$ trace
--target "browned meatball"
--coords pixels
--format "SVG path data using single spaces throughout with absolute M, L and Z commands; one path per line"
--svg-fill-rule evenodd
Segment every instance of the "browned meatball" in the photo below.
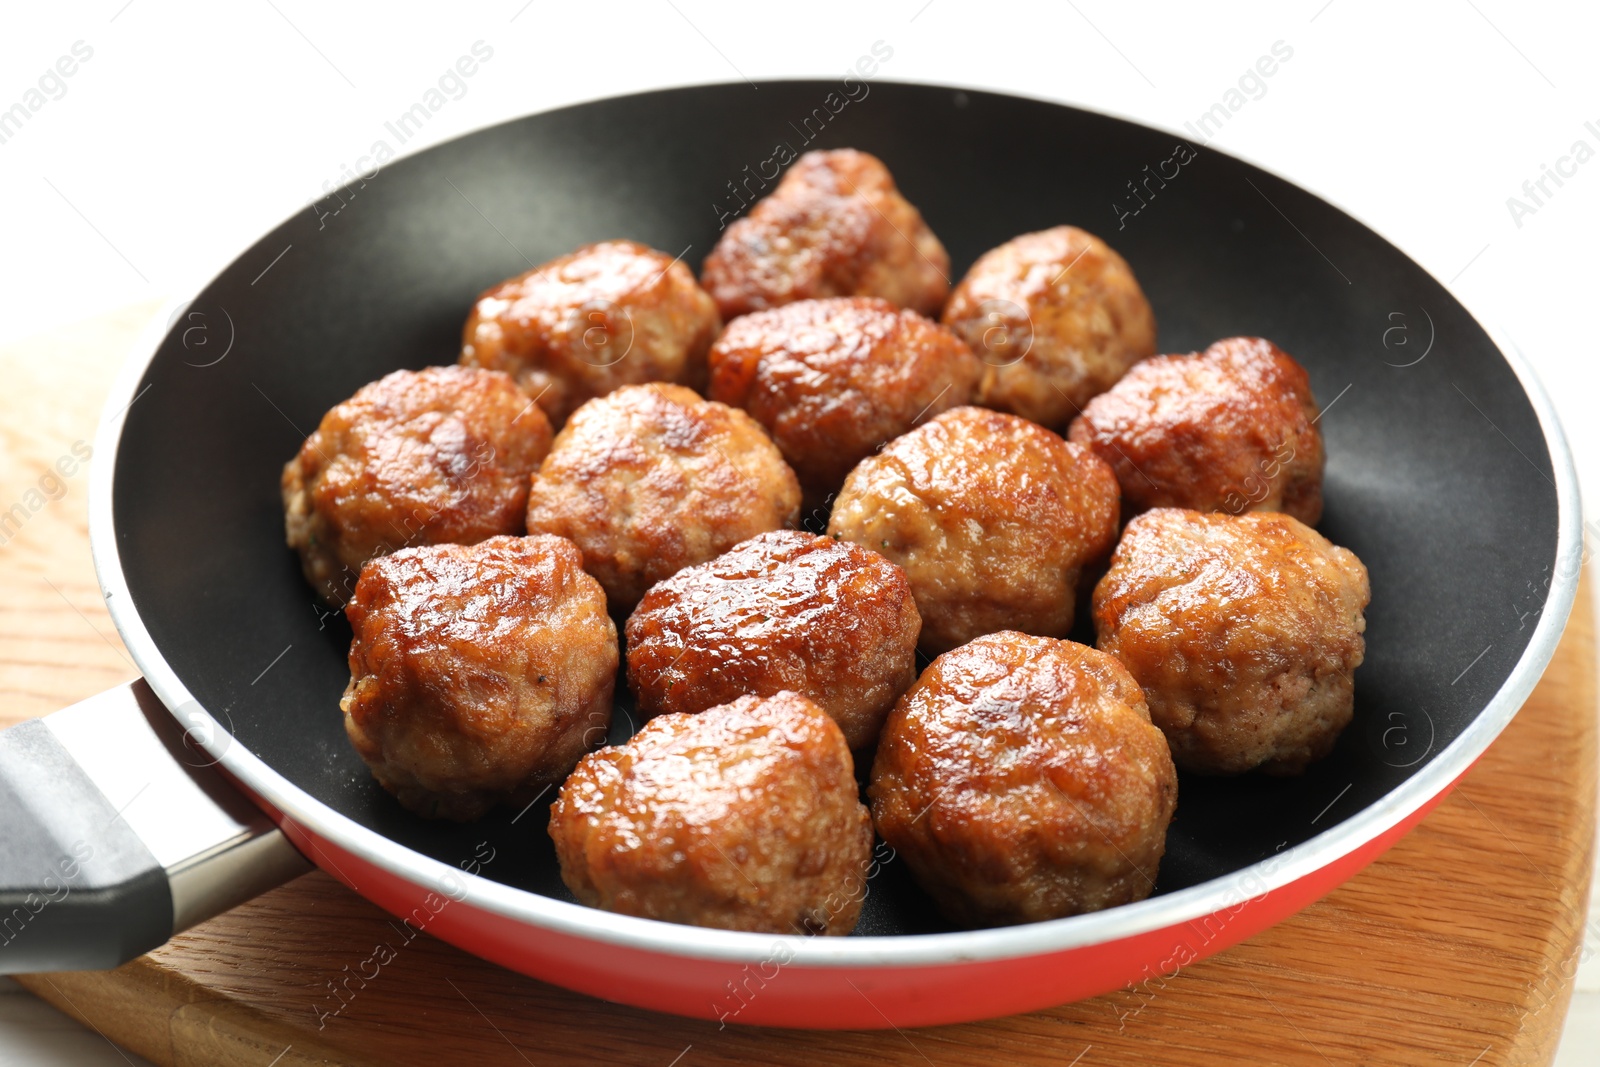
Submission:
M 985 634 L 1008 628 L 1051 637 L 1065 637 L 1073 624 L 1076 588 L 1082 566 L 1108 554 L 1118 529 L 1118 487 L 1110 468 L 1090 451 L 1018 416 L 966 406 L 938 416 L 863 460 L 851 473 L 834 504 L 828 528 L 829 534 L 874 549 L 905 569 L 922 619 L 921 648 L 933 656 Z
M 503 370 L 513 375 L 559 427 L 583 401 L 608 393 L 621 384 L 668 380 L 703 389 L 706 352 L 722 326 L 714 303 L 696 282 L 689 268 L 663 253 L 632 241 L 607 241 L 586 246 L 497 285 L 480 296 L 465 325 L 460 363 Z
M 711 350 L 711 398 L 748 410 L 768 430 L 797 474 L 810 502 L 816 503 L 838 488 L 853 466 L 885 442 L 911 429 L 917 422 L 968 402 L 982 369 L 964 343 L 947 330 L 913 312 L 899 310 L 884 301 L 865 297 L 804 301 L 734 320 Z
M 702 280 L 726 319 L 804 299 L 840 296 L 873 296 L 927 315 L 936 315 L 949 290 L 949 256 L 916 209 L 902 197 L 884 163 L 865 152 L 846 149 L 808 152 L 797 160 L 770 195 L 757 203 L 748 216 L 731 223 L 703 265 Z
M 911 588 L 899 566 L 863 547 L 797 531 L 779 531 L 752 538 L 708 563 L 682 571 L 651 589 L 626 624 L 629 681 L 644 717 L 670 712 L 692 713 L 748 693 L 768 695 L 792 689 L 819 703 L 837 722 L 852 748 L 863 749 L 875 740 L 885 715 L 916 676 L 915 652 L 920 622 Z
M 1070 439 L 1093 448 L 1116 472 L 1129 514 L 1155 507 L 1180 507 L 1237 514 L 1249 510 L 1285 512 L 1310 525 L 1321 518 L 1324 448 L 1317 422 L 1320 416 L 1305 369 L 1275 345 L 1261 338 L 1238 337 L 1216 342 L 1202 354 L 1160 356 L 1140 363 L 1109 391 L 1093 399 L 1071 426 Z
M 982 255 L 955 288 L 944 311 L 943 321 L 965 339 L 985 364 L 975 403 L 1019 414 L 1053 429 L 1063 429 L 1092 397 L 1113 385 L 1134 363 L 1155 353 L 1155 316 L 1127 263 L 1099 238 L 1069 225 L 1022 235 Z
M 1176 771 L 1161 732 L 1153 726 L 1139 687 L 1115 659 L 1081 644 L 1007 631 L 979 638 L 937 658 L 896 706 L 883 730 L 868 790 L 877 829 L 950 919 L 971 926 L 1025 923 L 1092 911 L 1145 898 L 1152 891 L 1177 797 Z
M 1370 599 L 1367 571 L 1357 557 L 1291 517 L 1274 513 L 1223 514 L 1164 508 L 1149 511 L 1130 522 L 1093 597 L 1098 647 L 1120 659 L 1145 690 L 1153 721 L 1165 732 L 1178 766 L 1202 773 L 1235 774 L 1258 768 L 1272 774 L 1294 774 L 1328 753 L 1353 714 L 1353 676 L 1364 657 L 1364 610 Z
M 796 478 L 762 428 L 744 412 L 702 398 L 683 386 L 656 384 L 623 387 L 580 408 L 557 437 L 546 461 L 533 478 L 527 513 L 527 530 L 569 537 L 583 551 L 585 568 L 599 580 L 619 618 L 631 610 L 650 586 L 687 566 L 709 560 L 751 535 L 796 524 L 801 494 Z
M 472 543 L 494 535 L 522 533 L 529 478 L 549 450 L 552 431 L 546 418 L 503 373 L 472 368 L 432 367 L 419 371 L 397 371 L 360 389 L 353 397 L 329 410 L 280 477 L 288 546 L 299 551 L 305 576 L 327 602 L 340 607 L 350 598 L 364 562 L 403 547 L 451 542 Z
M 498 537 L 473 546 L 443 545 L 403 550 L 368 564 L 345 611 L 355 634 L 348 657 L 352 677 L 341 702 L 348 736 L 378 782 L 410 810 L 426 816 L 462 820 L 475 819 L 499 801 L 527 805 L 544 788 L 565 778 L 584 752 L 604 742 L 609 725 L 618 655 L 616 637 L 599 584 L 582 570 L 578 549 L 560 537 Z
M 858 798 L 851 754 L 835 723 L 809 698 L 786 692 L 763 698 L 748 695 L 696 715 L 670 714 L 649 722 L 624 746 L 606 748 L 585 757 L 560 791 L 549 823 L 564 881 L 583 904 L 630 915 L 715 928 L 769 933 L 846 935 L 854 928 L 864 899 L 873 838 L 869 815 Z

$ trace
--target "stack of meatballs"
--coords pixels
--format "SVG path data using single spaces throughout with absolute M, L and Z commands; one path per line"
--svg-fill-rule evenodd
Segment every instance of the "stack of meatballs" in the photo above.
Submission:
M 470 312 L 457 365 L 391 373 L 331 410 L 282 474 L 287 536 L 318 595 L 345 610 L 353 631 L 343 709 L 348 737 L 381 786 L 419 816 L 471 821 L 501 803 L 525 809 L 555 789 L 548 826 L 566 884 L 581 902 L 624 914 L 736 930 L 842 935 L 855 928 L 880 835 L 952 922 L 977 926 L 1039 921 L 1141 900 L 1153 890 L 1177 796 L 1177 772 L 1295 774 L 1328 752 L 1351 718 L 1369 588 L 1361 561 L 1318 534 L 1324 452 L 1307 372 L 1269 340 L 1231 337 L 1199 353 L 1157 356 L 1155 317 L 1128 264 L 1101 240 L 1069 225 L 1017 237 L 983 255 L 952 290 L 948 253 L 876 157 L 843 149 L 803 155 L 766 199 L 725 230 L 697 278 L 681 261 L 629 240 L 591 244 L 487 290 Z M 620 665 L 644 724 L 626 744 L 606 747 Z M 1082 608 L 1092 611 L 1097 648 L 1066 640 Z

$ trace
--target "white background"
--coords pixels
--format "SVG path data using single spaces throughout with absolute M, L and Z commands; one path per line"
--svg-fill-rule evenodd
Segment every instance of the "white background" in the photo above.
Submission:
M 1397 243 L 1528 355 L 1561 409 L 1589 499 L 1600 503 L 1600 421 L 1592 417 L 1600 214 L 1600 156 L 1585 163 L 1517 226 L 1506 203 L 1581 139 L 1600 154 L 1600 16 L 1592 6 L 1456 0 L 1422 3 L 1307 0 L 1222 6 L 933 0 L 767 5 L 655 0 L 631 4 L 504 2 L 450 5 L 453 10 L 337 7 L 304 0 L 248 0 L 235 4 L 110 0 L 86 5 L 15 5 L 0 19 L 0 110 L 12 106 L 80 40 L 94 53 L 0 149 L 0 340 L 28 336 L 121 304 L 192 292 L 258 236 L 306 204 L 385 134 L 383 123 L 408 109 L 477 40 L 494 54 L 406 151 L 514 116 L 582 100 L 683 83 L 838 76 L 878 40 L 894 50 L 877 77 L 988 88 L 1072 103 L 1177 130 L 1209 108 L 1278 40 L 1294 54 L 1212 142 L 1328 197 Z M 0 996 L 0 1063 L 125 1062 L 93 1034 L 75 1041 L 20 995 Z M 1578 1049 L 1579 1031 L 1600 1036 L 1600 975 L 1591 961 L 1579 983 L 1596 994 L 1577 1000 L 1562 1063 L 1600 1063 L 1600 1042 Z

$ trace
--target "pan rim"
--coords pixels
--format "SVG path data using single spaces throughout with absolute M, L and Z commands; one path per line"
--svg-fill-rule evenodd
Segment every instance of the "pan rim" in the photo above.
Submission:
M 788 965 L 806 968 L 913 968 L 1037 957 L 1115 942 L 1204 918 L 1300 881 L 1368 844 L 1419 810 L 1467 772 L 1516 714 L 1553 656 L 1574 602 L 1582 566 L 1582 521 L 1575 464 L 1556 412 L 1536 373 L 1516 344 L 1483 323 L 1459 294 L 1377 229 L 1334 199 L 1253 160 L 1206 146 L 1317 197 L 1374 233 L 1434 281 L 1481 327 L 1516 376 L 1538 419 L 1550 457 L 1557 496 L 1557 541 L 1549 592 L 1533 634 L 1505 681 L 1459 736 L 1424 767 L 1364 810 L 1286 851 L 1198 885 L 1104 911 L 1012 927 L 912 935 L 812 938 L 715 930 L 615 914 L 505 885 L 431 858 L 374 831 L 312 797 L 218 727 L 206 747 L 226 771 L 298 825 L 412 885 L 450 891 L 461 902 L 516 923 L 598 943 L 673 957 L 741 964 L 759 963 L 781 943 L 790 954 Z M 106 402 L 96 436 L 89 488 L 91 550 L 101 590 L 114 623 L 148 683 L 168 708 L 199 704 L 164 658 L 136 610 L 123 570 L 114 525 L 113 494 L 123 415 L 137 399 L 136 390 L 187 300 L 176 300 L 150 322 L 126 360 Z M 878 83 L 971 92 L 1064 107 L 1180 137 L 1160 126 L 1105 111 L 1025 95 L 938 83 L 884 81 Z M 601 98 L 618 99 L 741 83 L 713 82 Z M 483 125 L 425 151 L 529 115 Z M 773 79 L 789 84 L 828 85 L 817 79 Z M 575 103 L 542 114 L 588 106 L 598 100 Z M 196 292 L 202 292 L 232 266 L 231 262 Z

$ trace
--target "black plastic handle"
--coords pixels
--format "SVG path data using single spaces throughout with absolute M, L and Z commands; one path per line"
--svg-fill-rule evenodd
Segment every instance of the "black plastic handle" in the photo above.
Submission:
M 41 720 L 32 720 L 0 733 L 0 973 L 109 968 L 163 943 L 173 931 L 172 899 L 165 869 Z
M 142 679 L 104 692 L 56 713 L 0 732 L 0 973 L 111 968 L 161 944 L 173 934 L 310 869 L 279 829 L 215 768 L 215 750 L 232 740 L 194 703 L 170 713 Z

